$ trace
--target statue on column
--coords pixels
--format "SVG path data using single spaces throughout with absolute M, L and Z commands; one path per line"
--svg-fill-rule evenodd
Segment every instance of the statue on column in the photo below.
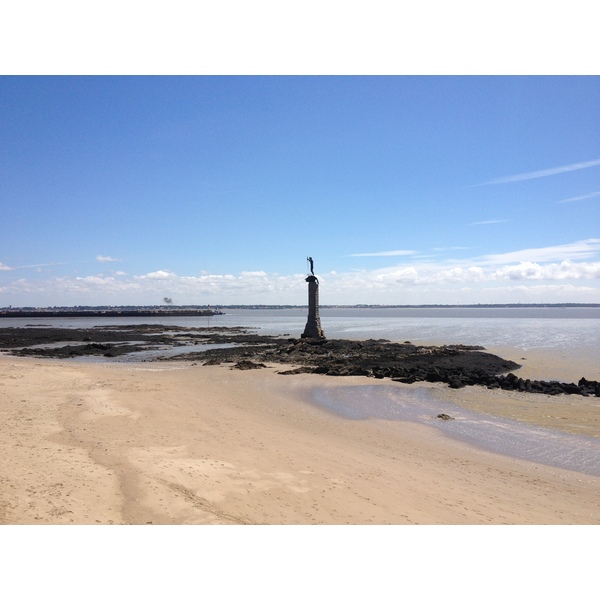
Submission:
M 311 273 L 305 280 L 308 284 L 308 306 L 309 310 L 307 323 L 302 338 L 310 338 L 320 340 L 326 339 L 320 322 L 319 309 L 319 283 L 317 278 L 314 274 L 314 262 L 312 257 L 307 257 Z

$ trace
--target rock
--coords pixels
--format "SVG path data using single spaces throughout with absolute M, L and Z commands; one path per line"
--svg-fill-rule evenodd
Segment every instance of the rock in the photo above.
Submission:
M 455 418 L 448 415 L 449 414 L 442 413 L 437 415 L 437 418 L 444 420 L 455 420 Z
M 284 375 L 292 375 L 308 373 L 315 373 L 316 371 L 317 370 L 310 367 L 299 367 L 299 368 L 283 371 L 278 371 L 277 374 Z
M 233 365 L 231 369 L 245 370 L 249 370 L 263 368 L 267 368 L 265 364 L 260 363 L 256 363 L 252 361 L 248 360 L 242 360 Z
M 568 383 L 566 384 L 562 384 L 562 389 L 563 393 L 568 394 L 580 394 L 581 390 L 579 386 L 573 383 Z
M 459 377 L 454 376 L 449 379 L 449 387 L 455 389 L 459 389 L 465 387 L 466 387 L 466 383 L 462 381 Z

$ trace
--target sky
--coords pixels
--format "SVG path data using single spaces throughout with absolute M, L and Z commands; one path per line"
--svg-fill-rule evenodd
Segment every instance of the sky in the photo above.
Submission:
M 451 304 L 528 302 L 600 302 L 600 77 L 575 76 L 5 76 L 0 78 L 0 195 L 2 234 L 0 245 L 0 306 L 45 306 L 161 304 L 166 296 L 176 304 L 306 304 L 307 256 L 313 257 L 322 304 Z

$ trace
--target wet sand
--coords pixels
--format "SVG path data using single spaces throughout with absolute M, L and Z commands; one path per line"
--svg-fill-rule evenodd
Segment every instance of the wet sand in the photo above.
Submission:
M 567 382 L 577 382 L 581 377 L 585 377 L 589 380 L 600 380 L 600 357 L 597 353 L 585 352 L 562 348 L 524 350 L 501 346 L 503 347 L 489 347 L 485 350 L 522 365 L 514 374 L 524 379 L 555 380 Z
M 331 377 L 315 375 L 279 376 L 277 366 L 255 371 L 235 371 L 224 365 L 206 367 L 187 363 L 97 364 L 0 357 L 0 409 L 2 413 L 0 472 L 0 524 L 477 524 L 600 524 L 600 478 L 489 452 L 450 438 L 434 428 L 421 424 L 379 419 L 351 420 L 329 413 L 309 400 L 314 389 L 340 386 L 389 385 L 390 381 L 356 377 Z M 565 396 L 551 397 L 469 388 L 454 391 L 436 384 L 421 384 L 458 406 L 568 431 L 598 436 L 598 399 Z
M 570 433 L 600 438 L 600 398 L 592 396 L 530 394 L 503 390 L 489 390 L 475 386 L 455 391 L 442 386 L 434 392 L 435 396 L 454 403 L 462 407 L 486 414 L 513 419 L 526 423 L 547 427 Z M 545 380 L 555 379 L 568 382 L 576 382 L 583 376 L 589 379 L 600 379 L 600 357 L 581 353 L 567 352 L 559 349 L 522 351 L 504 347 L 488 348 L 488 351 L 519 363 L 523 366 L 513 373 L 522 378 Z

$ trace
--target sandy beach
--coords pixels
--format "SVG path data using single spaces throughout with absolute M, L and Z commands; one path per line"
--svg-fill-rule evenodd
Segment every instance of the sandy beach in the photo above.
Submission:
M 235 371 L 227 365 L 209 366 L 185 363 L 104 364 L 0 357 L 0 409 L 2 413 L 0 472 L 0 524 L 596 524 L 600 523 L 600 478 L 495 454 L 452 439 L 429 426 L 399 421 L 343 419 L 310 402 L 310 391 L 317 386 L 389 385 L 389 381 L 364 378 L 309 375 L 279 376 L 277 364 L 261 370 Z M 569 432 L 600 436 L 598 398 L 547 397 L 471 388 L 454 391 L 437 384 L 418 384 L 433 387 L 437 396 L 480 412 L 504 416 Z

